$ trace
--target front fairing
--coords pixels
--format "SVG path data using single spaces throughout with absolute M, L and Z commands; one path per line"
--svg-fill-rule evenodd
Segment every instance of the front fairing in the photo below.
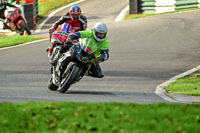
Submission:
M 66 64 L 63 66 L 66 66 L 69 62 L 74 61 L 72 62 L 77 62 L 77 64 L 81 65 L 79 66 L 86 65 L 91 63 L 93 62 L 86 62 L 85 63 L 84 58 L 88 58 L 88 60 L 92 60 L 90 59 L 95 58 L 93 54 L 94 53 L 91 53 L 90 49 L 85 47 L 82 47 L 79 43 L 75 42 L 77 43 L 73 43 L 73 45 L 67 52 L 63 53 L 59 60 L 58 61 L 61 65 L 61 63 Z
M 84 45 L 81 45 L 77 43 L 78 44 L 73 46 L 75 47 L 72 48 L 74 52 L 74 55 L 75 59 L 82 63 L 84 63 L 86 62 L 82 59 L 84 58 L 88 58 L 88 60 L 92 60 L 90 59 L 95 58 L 94 55 L 94 53 L 92 53 L 96 51 L 91 51 L 92 50 L 88 47 Z M 89 63 L 88 61 L 87 63 Z
M 80 80 L 85 74 L 89 69 L 91 65 L 91 63 L 89 62 L 84 62 L 83 58 L 87 57 L 93 54 L 91 52 L 89 49 L 90 48 L 81 47 L 81 45 L 79 43 L 75 42 L 71 48 L 66 52 L 62 54 L 57 63 L 58 69 L 54 73 L 54 75 L 58 75 L 54 77 L 59 77 L 59 83 L 63 77 L 65 77 L 68 72 L 70 68 L 69 67 L 71 63 L 78 65 L 81 69 L 79 73 L 79 77 L 77 77 L 77 80 Z M 83 51 L 84 53 L 85 55 L 83 55 Z M 87 54 L 85 54 L 86 52 Z M 55 79 L 57 78 L 53 78 Z
M 58 27 L 52 34 L 52 40 L 50 41 L 55 42 L 56 41 L 60 43 L 62 42 L 66 42 L 67 38 L 70 32 L 71 34 L 72 30 L 71 25 L 67 24 L 69 23 L 65 23 L 59 26 Z

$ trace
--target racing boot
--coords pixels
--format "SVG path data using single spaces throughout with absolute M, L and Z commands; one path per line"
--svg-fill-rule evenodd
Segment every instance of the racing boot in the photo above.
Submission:
M 89 71 L 84 75 L 87 76 L 88 76 L 96 78 L 103 78 L 104 76 L 101 72 L 101 75 L 96 75 L 90 71 Z
M 5 23 L 3 23 L 3 30 L 9 29 L 9 26 Z

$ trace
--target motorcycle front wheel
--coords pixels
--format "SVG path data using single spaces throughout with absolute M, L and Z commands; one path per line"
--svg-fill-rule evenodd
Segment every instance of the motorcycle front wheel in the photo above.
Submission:
M 26 31 L 28 35 L 31 35 L 31 32 L 28 26 L 26 25 L 28 24 L 26 24 L 22 22 L 23 23 L 20 23 L 21 28 L 25 31 Z
M 52 81 L 53 77 L 52 74 L 48 82 L 48 86 L 49 90 L 54 91 L 55 91 L 59 88 L 55 85 L 54 85 Z
M 77 76 L 80 70 L 80 68 L 78 66 L 74 65 L 73 66 L 71 70 L 66 76 L 67 77 L 64 77 L 61 81 L 61 83 L 58 90 L 60 93 L 65 93 L 73 83 L 74 83 Z

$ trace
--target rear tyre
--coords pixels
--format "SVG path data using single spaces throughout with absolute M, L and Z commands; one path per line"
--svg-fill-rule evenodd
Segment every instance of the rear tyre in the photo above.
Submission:
M 53 84 L 52 79 L 53 77 L 52 74 L 48 82 L 48 86 L 49 90 L 54 91 L 55 91 L 59 88 L 57 86 Z
M 59 90 L 57 90 L 61 93 L 65 93 L 73 83 L 74 83 L 77 76 L 80 70 L 80 68 L 78 66 L 74 65 L 73 66 L 71 70 L 66 76 L 67 77 L 63 78 L 59 87 Z
M 23 23 L 20 23 L 21 28 L 25 31 L 26 31 L 28 35 L 31 35 L 31 32 L 28 26 L 26 25 L 28 24 L 26 24 L 22 22 Z

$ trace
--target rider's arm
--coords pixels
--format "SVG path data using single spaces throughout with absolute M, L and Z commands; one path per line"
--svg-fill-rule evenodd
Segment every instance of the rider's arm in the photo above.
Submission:
M 69 34 L 68 39 L 72 40 L 82 38 L 88 38 L 92 37 L 93 33 L 92 30 L 88 30 L 84 31 L 81 31 Z
M 65 15 L 61 17 L 56 23 L 58 25 L 60 25 L 67 21 L 69 19 L 71 19 L 67 16 Z
M 108 49 L 106 50 L 101 50 L 101 54 L 96 60 L 96 62 L 100 63 L 101 62 L 108 60 L 109 56 L 109 50 Z
M 56 22 L 55 22 L 50 30 L 54 31 L 55 29 L 56 31 L 57 27 L 65 22 L 64 20 L 64 16 L 63 16 Z
M 97 62 L 102 62 L 108 60 L 109 56 L 109 42 L 107 38 L 105 38 L 105 39 L 102 43 L 101 49 L 101 53 L 99 57 L 97 58 Z
M 67 14 L 63 16 L 56 22 L 55 22 L 49 31 L 49 33 L 53 33 L 57 28 L 57 27 L 65 22 L 70 19 L 69 15 Z
M 79 21 L 80 21 L 81 27 L 80 26 L 81 29 L 79 30 L 86 30 L 87 28 L 87 18 L 82 14 Z
M 73 40 L 81 38 L 81 36 L 80 32 L 77 32 L 69 34 L 68 39 L 68 41 L 73 41 Z

